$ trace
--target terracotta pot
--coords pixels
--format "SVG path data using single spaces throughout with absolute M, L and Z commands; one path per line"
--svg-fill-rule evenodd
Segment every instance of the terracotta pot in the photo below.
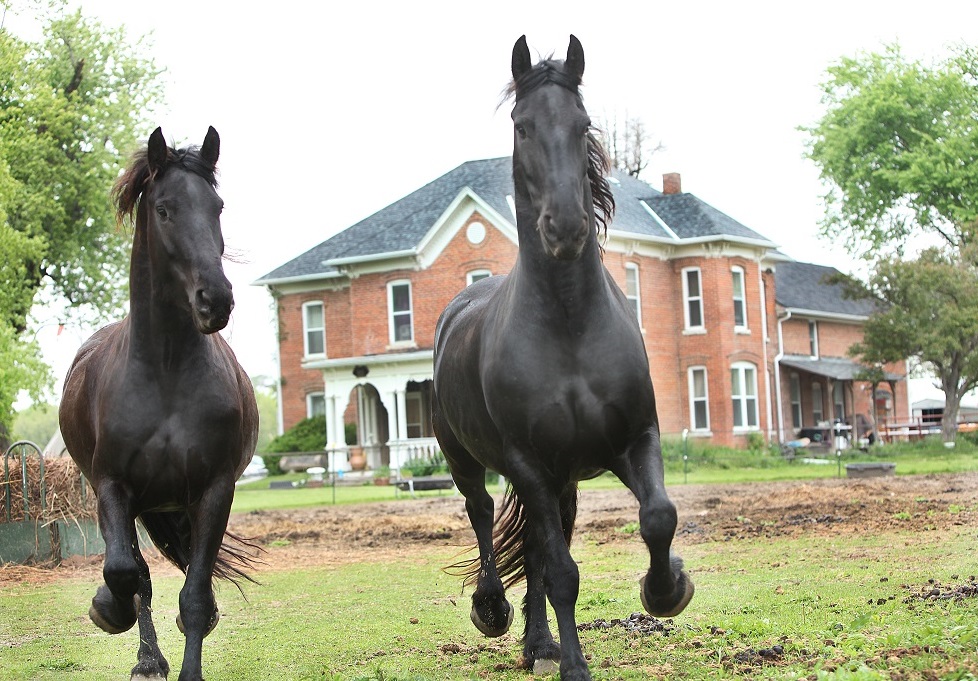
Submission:
M 362 448 L 356 447 L 358 448 L 351 448 L 350 453 L 350 465 L 352 470 L 359 471 L 363 471 L 366 466 L 366 457 Z

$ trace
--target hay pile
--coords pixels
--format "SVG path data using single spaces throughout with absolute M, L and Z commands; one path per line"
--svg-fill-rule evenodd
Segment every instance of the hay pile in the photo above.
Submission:
M 27 487 L 29 515 L 32 519 L 52 520 L 57 519 L 95 519 L 97 514 L 95 496 L 90 486 L 85 483 L 78 468 L 68 456 L 44 460 L 44 475 L 46 487 L 46 504 L 42 508 L 40 485 L 40 462 L 37 456 L 28 453 L 26 463 L 28 483 Z M 4 480 L 2 463 L 0 463 L 0 523 L 8 521 L 5 502 L 9 489 L 10 497 L 10 522 L 25 520 L 23 474 L 21 458 L 15 454 L 9 458 L 9 480 Z

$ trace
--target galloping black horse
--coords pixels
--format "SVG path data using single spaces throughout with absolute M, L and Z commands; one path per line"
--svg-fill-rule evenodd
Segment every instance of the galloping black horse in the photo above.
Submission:
M 605 227 L 615 207 L 605 176 L 609 161 L 594 135 L 578 89 L 585 65 L 581 43 L 572 35 L 565 62 L 547 59 L 533 66 L 524 36 L 517 41 L 512 54 L 514 143 L 513 166 L 519 249 L 517 262 L 509 275 L 482 280 L 466 288 L 444 310 L 436 329 L 433 404 L 435 432 L 465 503 L 478 542 L 479 558 L 459 566 L 476 586 L 471 617 L 478 630 L 491 637 L 507 632 L 514 614 L 504 588 L 526 578 L 524 660 L 528 667 L 545 660 L 559 660 L 562 680 L 590 679 L 574 623 L 580 573 L 568 550 L 577 511 L 577 482 L 610 469 L 639 499 L 641 534 L 650 551 L 650 567 L 640 586 L 642 604 L 651 614 L 665 618 L 682 612 L 694 593 L 680 558 L 669 555 L 678 514 L 665 493 L 657 417 L 647 355 L 634 312 L 602 263 L 597 224 Z M 485 487 L 486 467 L 499 472 L 511 483 L 493 536 L 493 501 Z M 560 642 L 558 648 L 547 624 L 546 598 L 556 613 Z
M 110 633 L 126 632 L 138 619 L 141 645 L 131 679 L 165 679 L 170 668 L 159 648 L 152 618 L 152 589 L 149 570 L 138 548 L 134 522 L 137 516 L 160 551 L 187 574 L 180 596 L 177 623 L 186 636 L 180 681 L 202 680 L 201 657 L 202 640 L 217 623 L 218 612 L 212 589 L 212 574 L 235 580 L 251 565 L 247 541 L 224 542 L 235 482 L 254 455 L 259 419 L 251 382 L 218 332 L 227 325 L 233 305 L 232 289 L 221 267 L 224 245 L 220 221 L 223 202 L 216 192 L 216 167 L 220 145 L 218 133 L 210 127 L 201 148 L 170 149 L 158 127 L 113 188 L 118 220 L 135 215 L 130 274 L 130 312 L 124 320 L 100 329 L 81 347 L 66 378 L 59 419 L 67 449 L 97 493 L 99 523 L 106 545 L 102 585 L 93 599 L 89 614 L 96 625 Z

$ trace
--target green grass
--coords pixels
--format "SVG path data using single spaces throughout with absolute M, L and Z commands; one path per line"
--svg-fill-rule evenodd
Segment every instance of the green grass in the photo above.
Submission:
M 650 679 L 801 678 L 824 679 L 974 679 L 978 674 L 978 597 L 958 601 L 903 601 L 933 578 L 944 584 L 964 581 L 973 571 L 974 528 L 960 528 L 945 532 L 781 539 L 748 539 L 680 547 L 698 588 L 689 609 L 670 624 L 667 632 L 641 636 L 618 629 L 584 631 L 580 636 L 595 679 Z M 511 669 L 521 650 L 516 636 L 523 624 L 518 615 L 510 633 L 499 639 L 485 639 L 468 623 L 469 593 L 461 594 L 459 580 L 439 571 L 454 558 L 453 550 L 438 547 L 415 554 L 365 559 L 358 564 L 260 574 L 262 586 L 248 586 L 246 602 L 230 587 L 220 589 L 222 623 L 205 642 L 204 669 L 209 681 L 261 678 L 265 681 L 318 679 L 393 681 L 484 678 L 526 681 L 532 675 Z M 88 579 L 66 579 L 47 585 L 24 584 L 0 589 L 0 679 L 75 680 L 126 679 L 139 641 L 135 630 L 112 637 L 97 631 L 85 615 L 94 586 Z M 640 609 L 637 581 L 648 558 L 638 537 L 598 545 L 584 532 L 572 547 L 582 575 L 577 622 L 625 617 Z M 163 647 L 177 676 L 183 641 L 174 624 L 180 578 L 157 578 L 154 608 Z M 778 659 L 764 660 L 758 651 L 783 648 Z M 509 599 L 516 604 L 523 594 L 513 591 Z
M 848 449 L 839 460 L 831 453 L 822 455 L 830 462 L 826 464 L 808 464 L 801 461 L 803 454 L 791 461 L 767 450 L 756 452 L 707 447 L 691 446 L 688 461 L 684 465 L 681 444 L 674 441 L 664 442 L 665 480 L 667 485 L 737 483 L 827 478 L 845 476 L 845 464 L 855 462 L 890 461 L 896 463 L 897 475 L 910 475 L 978 471 L 978 446 L 961 439 L 955 449 L 948 450 L 938 441 L 931 439 L 924 442 L 873 447 L 869 452 Z M 290 509 L 328 505 L 402 500 L 409 503 L 413 498 L 406 492 L 398 493 L 393 486 L 376 486 L 370 485 L 346 486 L 330 487 L 315 488 L 269 489 L 270 480 L 306 480 L 305 474 L 295 473 L 251 482 L 238 486 L 232 511 L 245 512 L 260 509 Z M 581 490 L 621 487 L 621 483 L 610 472 L 592 480 L 581 482 Z M 453 493 L 449 491 L 417 492 L 419 498 Z M 500 490 L 497 485 L 489 485 L 490 491 Z

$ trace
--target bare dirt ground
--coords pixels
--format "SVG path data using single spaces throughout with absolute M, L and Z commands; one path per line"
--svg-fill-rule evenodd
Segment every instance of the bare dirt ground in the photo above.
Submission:
M 978 527 L 978 473 L 766 483 L 679 486 L 668 489 L 679 515 L 677 538 L 685 545 L 711 541 L 733 541 L 757 537 L 773 538 L 813 534 L 878 533 L 901 530 L 946 529 L 953 525 Z M 403 558 L 411 548 L 438 546 L 460 549 L 474 543 L 461 496 L 448 495 L 395 502 L 283 511 L 259 511 L 232 516 L 229 529 L 241 536 L 250 537 L 266 548 L 263 570 L 281 570 Z M 637 520 L 638 504 L 627 490 L 601 490 L 582 493 L 576 531 L 600 543 L 634 541 L 634 535 L 617 530 Z M 0 588 L 6 583 L 43 582 L 72 577 L 98 578 L 102 566 L 99 558 L 69 560 L 55 569 L 12 566 L 0 567 Z M 177 571 L 157 556 L 147 556 L 155 575 Z

